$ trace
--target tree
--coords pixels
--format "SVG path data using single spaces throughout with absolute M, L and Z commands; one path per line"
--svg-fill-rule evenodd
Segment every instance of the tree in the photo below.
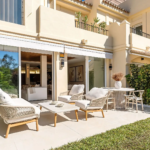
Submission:
M 18 87 L 18 66 L 13 57 L 7 54 L 6 53 L 0 61 L 0 88 L 5 89 L 3 90 L 8 89 L 13 89 Z

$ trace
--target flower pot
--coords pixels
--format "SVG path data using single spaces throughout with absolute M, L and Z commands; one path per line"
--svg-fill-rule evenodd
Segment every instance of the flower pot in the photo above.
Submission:
M 115 88 L 120 89 L 122 86 L 122 82 L 120 81 L 115 81 Z

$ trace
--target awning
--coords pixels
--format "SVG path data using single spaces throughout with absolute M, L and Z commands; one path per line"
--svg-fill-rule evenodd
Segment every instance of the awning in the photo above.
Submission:
M 77 55 L 88 56 L 102 58 L 112 59 L 113 55 L 112 53 L 104 52 L 93 50 L 86 49 L 73 47 L 67 46 L 65 46 L 65 53 Z
M 138 56 L 150 58 L 150 52 L 149 51 L 137 50 L 129 50 L 129 54 L 136 55 Z
M 12 37 L 13 36 L 0 35 L 0 45 L 12 46 L 17 47 L 32 49 L 47 51 L 62 52 L 64 52 L 64 45 L 56 44 L 45 42 L 44 42 L 33 40 L 26 39 L 22 38 Z

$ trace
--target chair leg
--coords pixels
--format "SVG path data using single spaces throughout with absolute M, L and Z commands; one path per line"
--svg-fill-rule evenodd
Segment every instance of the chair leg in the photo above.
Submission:
M 116 106 L 115 99 L 114 97 L 114 110 L 116 110 Z
M 141 100 L 142 107 L 142 111 L 144 111 L 143 104 L 143 100 Z
M 106 113 L 108 110 L 108 98 L 106 101 Z
M 137 101 L 136 102 L 136 112 L 138 112 L 138 108 Z
M 127 108 L 126 109 L 127 106 L 127 98 L 125 98 L 125 111 Z
M 38 123 L 38 119 L 36 119 L 36 130 L 39 131 Z
M 85 113 L 86 121 L 87 121 L 88 114 L 86 109 Z
M 7 138 L 10 130 L 10 125 L 11 127 L 10 123 L 7 128 L 6 134 L 5 138 Z
M 104 114 L 103 109 L 101 110 L 103 118 L 105 118 Z

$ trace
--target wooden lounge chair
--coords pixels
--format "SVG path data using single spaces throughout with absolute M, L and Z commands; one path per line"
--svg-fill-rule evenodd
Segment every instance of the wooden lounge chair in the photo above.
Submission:
M 8 94 L 4 92 L 0 89 L 0 115 L 6 124 L 8 124 L 8 127 L 6 133 L 5 138 L 7 138 L 11 127 L 19 126 L 25 124 L 33 122 L 36 122 L 36 128 L 37 132 L 39 130 L 38 125 L 38 119 L 40 116 L 40 109 L 26 101 L 26 100 L 20 98 L 16 98 L 12 99 L 11 98 Z
M 85 112 L 85 117 L 87 121 L 87 116 L 89 112 L 102 112 L 102 116 L 104 117 L 104 115 L 103 108 L 105 104 L 107 99 L 111 93 L 113 91 L 109 91 L 101 88 L 93 88 L 92 90 L 91 88 L 91 92 L 90 90 L 86 95 L 82 96 L 86 99 L 82 100 L 80 100 L 75 103 L 76 106 L 80 107 L 80 111 L 81 110 Z

